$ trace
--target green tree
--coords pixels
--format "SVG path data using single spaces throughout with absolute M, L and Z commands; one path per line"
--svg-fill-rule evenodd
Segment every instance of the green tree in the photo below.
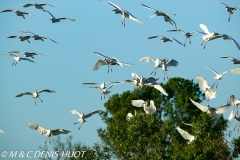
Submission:
M 200 103 L 204 98 L 204 94 L 200 91 L 199 86 L 192 81 L 181 78 L 172 78 L 165 84 L 161 84 L 169 96 L 162 95 L 159 91 L 154 88 L 150 88 L 144 87 L 140 90 L 136 89 L 134 92 L 126 91 L 120 95 L 118 94 L 113 95 L 105 104 L 106 111 L 101 114 L 103 120 L 107 125 L 106 129 L 99 128 L 98 133 L 105 145 L 111 147 L 111 153 L 115 155 L 118 159 L 190 159 L 225 159 L 230 158 L 233 152 L 235 157 L 238 157 L 239 153 L 236 149 L 239 144 L 239 140 L 234 143 L 235 145 L 233 150 L 229 149 L 229 146 L 224 137 L 224 132 L 227 128 L 227 122 L 222 117 L 215 126 L 212 127 L 212 116 L 202 112 L 195 106 L 191 103 L 190 98 Z M 131 101 L 137 99 L 148 100 L 154 100 L 157 111 L 154 115 L 140 114 L 144 109 L 135 107 L 131 106 Z M 194 141 L 188 144 L 176 130 L 176 126 L 180 126 L 180 127 L 196 137 Z M 132 113 L 136 110 L 136 115 L 128 121 L 126 121 L 126 116 L 128 112 Z M 192 127 L 184 125 L 181 121 L 192 123 Z

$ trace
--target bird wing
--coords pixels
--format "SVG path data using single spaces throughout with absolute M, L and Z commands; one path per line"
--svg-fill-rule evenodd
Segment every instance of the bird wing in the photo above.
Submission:
M 129 12 L 127 11 L 123 11 L 129 15 L 129 17 L 128 18 L 136 22 L 144 24 L 142 23 L 144 22 L 142 22 L 134 16 Z
M 215 113 L 216 111 L 216 114 L 220 114 L 225 112 L 225 111 L 231 107 L 231 105 L 230 104 L 226 104 L 226 105 L 215 108 L 216 109 Z
M 35 6 L 33 5 L 35 4 L 30 3 L 25 4 L 23 7 Z
M 58 42 L 54 41 L 54 40 L 47 37 L 42 37 L 42 38 L 51 40 L 52 42 L 60 44 Z
M 23 93 L 16 95 L 16 97 L 20 97 L 26 95 L 32 95 L 32 93 L 30 92 L 23 92 Z
M 168 96 L 168 95 L 162 87 L 161 85 L 153 85 L 154 87 L 155 88 L 160 91 L 160 92 L 166 96 Z
M 38 17 L 28 12 L 22 12 L 22 14 L 27 14 L 38 18 Z
M 211 34 L 208 29 L 204 24 L 200 24 L 200 28 L 207 34 Z
M 196 78 L 198 82 L 200 88 L 204 91 L 207 91 L 205 90 L 210 88 L 208 84 L 207 85 L 207 81 L 203 78 L 204 77 L 198 76 Z
M 29 33 L 33 35 L 36 35 L 34 33 L 27 31 L 18 31 L 24 33 Z
M 182 30 L 178 29 L 173 29 L 175 30 L 169 30 L 166 32 L 180 32 L 187 33 Z
M 27 60 L 31 62 L 36 63 L 36 62 L 31 60 L 27 58 L 21 58 L 21 60 Z
M 108 4 L 112 5 L 113 7 L 121 11 L 123 11 L 123 9 L 116 4 L 115 4 L 112 2 L 110 0 Z
M 159 37 L 163 37 L 158 35 L 154 35 L 147 38 L 149 39 L 158 38 Z
M 135 73 L 131 73 L 131 76 L 138 79 L 141 79 L 139 75 Z
M 79 111 L 75 110 L 71 110 L 72 115 L 73 114 L 76 114 L 80 116 L 78 117 L 82 117 L 82 115 Z
M 205 106 L 198 103 L 194 101 L 190 98 L 191 102 L 203 112 L 207 112 L 208 111 L 208 107 Z
M 46 11 L 54 18 L 55 18 L 47 9 Z
M 92 116 L 93 115 L 97 113 L 100 113 L 101 111 L 102 110 L 97 110 L 95 111 L 94 111 L 85 115 L 84 116 L 85 119 Z
M 14 35 L 13 36 L 9 36 L 6 38 L 14 38 L 19 37 Z
M 38 133 L 42 134 L 46 134 L 47 132 L 45 128 L 37 124 L 28 123 L 30 124 L 28 124 L 29 128 L 30 128 L 37 131 Z
M 107 90 L 113 87 L 115 84 L 113 84 L 108 87 L 107 87 L 106 91 Z
M 16 10 L 8 9 L 1 11 L 0 13 L 5 12 L 16 12 Z
M 23 53 L 24 54 L 26 52 L 15 50 L 17 51 L 10 51 L 7 53 Z
M 51 93 L 55 92 L 55 91 L 47 89 L 42 89 L 44 90 L 40 90 L 38 93 L 44 92 L 48 92 Z
M 211 68 L 207 67 L 204 67 L 210 70 L 217 76 L 218 74 L 216 71 Z
M 240 74 L 240 68 L 235 68 L 233 69 L 228 70 L 233 74 Z
M 111 61 L 112 59 L 111 58 L 104 55 L 100 53 L 96 52 L 95 53 L 94 51 L 95 55 L 103 57 Z
M 231 112 L 228 118 L 228 121 L 230 121 L 236 117 L 236 112 L 235 111 L 231 111 Z
M 214 2 L 219 3 L 225 5 L 227 7 L 229 6 L 225 4 L 225 3 L 217 1 Z
M 212 126 L 214 126 L 223 114 L 221 114 L 223 113 L 219 114 L 213 118 L 212 119 Z
M 127 122 L 128 121 L 133 117 L 132 113 L 128 113 L 126 117 Z
M 240 45 L 237 41 L 232 38 L 233 37 L 228 36 L 229 39 L 232 40 L 239 50 L 240 50 Z
M 70 131 L 69 131 L 63 128 L 56 128 L 58 129 L 51 130 L 51 133 L 53 136 L 63 134 L 68 134 L 72 132 Z
M 146 56 L 148 57 L 144 57 L 139 60 L 141 62 L 155 62 L 155 58 L 154 60 L 152 57 Z
M 93 70 L 95 71 L 99 69 L 99 67 L 101 67 L 103 65 L 107 65 L 106 61 L 102 60 L 98 60 L 96 64 L 94 65 Z
M 232 95 L 228 98 L 227 102 L 228 104 L 232 104 L 233 105 L 234 100 L 235 102 L 235 97 L 236 96 Z
M 136 107 L 143 107 L 143 104 L 146 103 L 142 100 L 131 100 L 131 104 Z
M 194 136 L 190 134 L 186 131 L 182 130 L 181 128 L 177 126 L 176 128 L 180 134 L 181 134 L 184 139 L 189 140 L 194 139 Z
M 62 19 L 66 20 L 75 21 L 75 19 L 68 18 L 64 17 L 61 17 L 56 19 L 62 20 Z
M 48 5 L 52 7 L 56 7 L 55 6 L 45 3 L 41 3 L 41 5 Z
M 182 43 L 174 38 L 171 37 L 171 39 L 180 44 L 180 45 L 184 45 Z
M 177 26 L 174 20 L 170 18 L 169 18 L 174 24 L 174 25 L 177 30 Z
M 167 61 L 165 65 L 165 66 L 170 67 L 175 67 L 179 64 L 178 63 L 176 60 L 172 59 L 171 59 Z
M 159 11 L 155 9 L 154 9 L 143 4 L 141 4 L 142 6 L 146 8 L 154 11 Z

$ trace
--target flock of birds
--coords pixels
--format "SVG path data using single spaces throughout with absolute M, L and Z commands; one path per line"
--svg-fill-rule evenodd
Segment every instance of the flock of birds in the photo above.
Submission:
M 221 34 L 214 32 L 209 32 L 208 28 L 204 24 L 200 24 L 200 27 L 204 32 L 197 31 L 187 32 L 178 28 L 176 22 L 169 16 L 177 16 L 174 14 L 157 10 L 144 4 L 140 4 L 145 8 L 154 11 L 154 14 L 147 19 L 150 19 L 156 16 L 162 16 L 165 22 L 167 22 L 175 26 L 175 30 L 169 30 L 166 32 L 180 32 L 184 34 L 185 38 L 184 44 L 172 37 L 167 37 L 160 35 L 154 35 L 147 38 L 149 39 L 160 38 L 164 42 L 176 42 L 180 45 L 185 46 L 188 38 L 190 45 L 191 43 L 190 37 L 195 33 L 199 33 L 202 34 L 203 44 L 205 49 L 207 43 L 215 39 L 221 38 L 224 40 L 231 40 L 240 51 L 240 44 L 230 36 L 226 34 Z M 125 83 L 129 83 L 133 85 L 135 89 L 140 89 L 144 86 L 149 87 L 153 87 L 166 96 L 168 96 L 168 94 L 161 85 L 157 82 L 159 78 L 150 77 L 146 78 L 135 73 L 131 73 L 132 79 L 120 80 L 116 82 L 104 82 L 100 83 L 90 82 L 82 83 L 85 87 L 97 89 L 101 91 L 101 96 L 110 98 L 111 88 L 118 84 Z M 215 81 L 212 86 L 208 85 L 206 79 L 200 76 L 196 77 L 200 88 L 204 91 L 207 101 L 217 97 L 217 92 L 214 87 L 218 88 L 218 83 L 222 78 L 223 75 L 229 72 L 235 74 L 240 74 L 240 68 L 231 69 L 220 73 L 211 68 L 207 67 L 205 68 L 213 72 L 216 76 L 214 77 Z M 224 112 L 231 107 L 232 104 L 236 108 L 240 104 L 240 100 L 231 95 L 228 99 L 227 104 L 219 107 L 212 107 L 209 105 L 205 106 L 190 99 L 191 102 L 203 112 L 205 112 L 213 116 L 213 125 L 215 125 Z M 143 62 L 154 62 L 154 69 L 150 74 L 156 75 L 158 68 L 162 68 L 164 80 L 169 77 L 167 73 L 169 68 L 178 66 L 178 61 L 174 59 L 170 59 L 166 58 L 162 59 L 145 56 L 138 61 Z M 95 51 L 94 54 L 103 58 L 97 61 L 91 70 L 96 71 L 101 67 L 107 65 L 108 67 L 108 73 L 112 71 L 112 66 L 116 65 L 119 66 L 131 66 L 134 64 L 119 61 L 115 56 L 111 58 Z M 70 131 L 63 128 L 58 128 L 53 130 L 49 129 L 46 129 L 38 124 L 29 123 L 28 127 L 46 136 L 46 140 L 52 136 L 71 133 Z M 37 63 L 27 57 L 34 59 L 34 56 L 41 55 L 46 56 L 37 52 L 28 52 L 16 50 L 8 52 L 10 54 L 4 54 L 13 57 L 14 61 L 12 64 L 16 66 L 19 61 L 26 60 L 33 63 Z M 122 25 L 126 26 L 126 20 L 129 19 L 139 23 L 143 23 L 129 12 L 112 2 L 105 2 L 98 0 L 102 3 L 110 5 L 114 7 L 113 12 L 122 16 Z M 56 41 L 45 36 L 41 36 L 29 31 L 18 31 L 28 35 L 13 35 L 6 38 L 18 38 L 21 42 L 26 41 L 30 44 L 30 39 L 39 40 L 43 41 L 48 40 L 58 44 Z M 140 113 L 141 115 L 148 114 L 154 114 L 156 111 L 156 107 L 153 100 L 150 100 L 150 105 L 148 106 L 148 101 L 140 100 L 132 100 L 131 102 L 132 106 L 138 107 L 142 107 L 145 113 Z M 25 8 L 32 6 L 47 13 L 51 16 L 51 22 L 54 23 L 64 20 L 75 21 L 74 19 L 64 17 L 56 18 L 49 11 L 44 9 L 44 6 L 48 6 L 55 7 L 55 6 L 45 3 L 36 4 L 32 3 L 28 3 L 23 6 Z M 87 118 L 91 117 L 93 115 L 101 112 L 101 110 L 96 110 L 87 114 L 81 113 L 76 110 L 71 110 L 71 114 L 76 114 L 80 117 L 75 124 L 80 123 L 79 130 L 84 122 L 85 123 Z M 15 96 L 17 97 L 21 97 L 25 95 L 30 95 L 34 98 L 35 106 L 37 97 L 42 102 L 44 101 L 38 96 L 43 92 L 54 93 L 54 90 L 44 89 L 43 90 L 31 92 L 24 92 Z M 37 18 L 38 17 L 30 13 L 11 9 L 7 9 L 0 12 L 0 13 L 11 12 L 25 19 L 25 15 L 29 15 Z M 183 130 L 179 127 L 176 127 L 177 131 L 186 139 L 192 142 L 195 138 L 194 136 Z M 235 10 L 239 10 L 239 8 L 234 7 L 230 7 L 224 3 L 216 1 L 215 2 L 225 5 L 226 10 L 229 14 L 228 22 L 230 20 L 231 16 Z M 240 117 L 234 109 L 229 116 L 228 120 L 236 119 L 238 123 L 240 122 Z M 230 58 L 233 64 L 240 64 L 240 60 L 230 56 L 223 56 L 220 58 Z M 135 114 L 129 113 L 127 114 L 126 119 L 128 121 L 138 114 L 135 110 Z M 12 53 L 18 53 L 23 54 L 26 58 L 21 57 Z M 1 134 L 5 131 L 0 130 Z M 183 123 L 187 125 L 192 125 L 190 124 Z M 234 129 L 236 128 L 237 124 Z

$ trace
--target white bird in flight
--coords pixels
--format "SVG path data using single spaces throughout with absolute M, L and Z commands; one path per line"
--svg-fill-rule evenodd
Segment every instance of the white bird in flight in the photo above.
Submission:
M 108 1 L 110 2 L 104 2 L 100 1 L 100 2 L 108 4 L 114 7 L 115 9 L 111 11 L 114 11 L 115 14 L 121 14 L 123 20 L 122 22 L 122 26 L 123 24 L 125 28 L 125 21 L 128 19 L 130 19 L 136 22 L 143 24 L 143 22 L 142 22 L 131 14 L 131 13 L 123 9 L 119 6 L 118 5 L 113 3 L 114 2 Z
M 205 95 L 205 96 L 209 102 L 210 99 L 216 98 L 217 92 L 218 91 L 215 91 L 209 86 L 207 82 L 203 77 L 199 76 L 196 77 L 196 78 L 198 82 L 200 89 L 204 91 Z
M 209 106 L 210 105 L 205 106 L 201 104 L 194 101 L 190 98 L 191 102 L 198 108 L 203 112 L 205 112 L 211 115 L 215 116 L 219 114 L 223 114 L 226 110 L 230 108 L 232 106 L 229 104 L 223 105 L 219 107 L 214 108 Z
M 206 67 L 208 69 L 212 71 L 216 76 L 217 77 L 213 77 L 215 80 L 214 85 L 213 83 L 212 88 L 216 83 L 216 89 L 218 85 L 218 81 L 221 80 L 223 75 L 229 72 L 230 71 L 225 71 L 219 74 L 214 70 L 212 68 Z
M 176 16 L 176 14 L 172 14 L 167 12 L 160 11 L 147 6 L 143 4 L 141 4 L 142 6 L 150 10 L 153 10 L 154 11 L 154 15 L 151 16 L 147 19 L 153 18 L 155 16 L 163 16 L 165 21 L 170 23 L 172 26 L 174 23 L 176 30 L 177 28 L 175 21 L 174 21 L 168 16 L 172 15 Z
M 159 78 L 150 77 L 146 79 L 145 79 L 143 83 L 145 83 L 143 84 L 148 86 L 146 87 L 153 87 L 159 91 L 166 96 L 168 96 L 168 95 L 164 89 L 163 89 L 161 85 L 156 82 Z
M 200 23 L 200 28 L 204 31 L 205 35 L 202 36 L 203 42 L 201 44 L 202 46 L 204 42 L 204 50 L 206 47 L 206 43 L 211 40 L 215 39 L 217 37 L 213 38 L 213 37 L 217 35 L 218 35 L 218 33 L 212 32 L 210 33 L 207 27 L 205 26 L 207 25 L 201 24 Z
M 191 44 L 191 42 L 190 37 L 195 33 L 200 33 L 205 34 L 205 33 L 197 31 L 187 32 L 184 31 L 180 29 L 176 29 L 174 30 L 169 30 L 166 32 L 180 32 L 184 34 L 185 38 L 185 40 L 183 46 L 186 46 L 186 40 L 189 39 L 189 44 Z
M 0 133 L 6 133 L 4 131 L 0 129 Z
M 182 130 L 178 125 L 176 128 L 179 133 L 181 134 L 184 139 L 188 140 L 188 144 L 192 142 L 195 138 L 196 137 L 192 135 L 187 132 L 188 131 Z
M 47 137 L 46 138 L 45 145 L 47 141 L 47 138 L 49 138 L 49 141 L 51 145 L 51 142 L 50 137 L 53 136 L 59 135 L 62 134 L 68 134 L 72 132 L 70 131 L 69 131 L 63 128 L 58 128 L 53 130 L 49 129 L 46 129 L 38 124 L 34 124 L 30 123 L 28 124 L 29 128 L 30 128 L 37 131 L 38 133 L 43 134 Z
M 108 88 L 104 87 L 106 88 L 94 87 L 90 87 L 88 88 L 93 88 L 101 90 L 101 100 L 102 98 L 102 94 L 104 97 L 105 100 L 105 95 L 109 98 L 110 98 L 110 94 L 108 94 L 112 92 L 108 90 L 113 87 L 115 84 L 113 84 L 107 87 Z
M 154 105 L 154 101 L 152 100 L 150 100 L 150 105 L 148 108 L 147 104 L 148 103 L 143 100 L 131 100 L 131 104 L 136 107 L 143 107 L 144 110 L 146 114 L 154 114 L 156 111 L 156 106 Z
M 230 58 L 233 64 L 240 64 L 240 59 L 235 59 L 234 57 L 228 56 L 223 56 L 220 58 Z
M 36 98 L 39 98 L 41 101 L 42 102 L 44 101 L 38 97 L 41 96 L 39 94 L 43 92 L 46 92 L 51 93 L 55 92 L 55 91 L 47 89 L 42 89 L 44 90 L 37 91 L 37 90 L 34 92 L 24 92 L 20 94 L 16 95 L 16 97 L 20 97 L 26 95 L 30 95 L 34 98 L 35 102 L 35 106 L 36 104 Z
M 12 57 L 14 60 L 12 64 L 13 66 L 15 63 L 15 67 L 16 66 L 18 62 L 22 60 L 26 60 L 32 62 L 33 63 L 37 63 L 27 58 L 23 58 L 19 56 L 17 56 L 13 54 L 5 54 L 3 55 L 8 55 Z
M 170 42 L 174 41 L 181 45 L 183 45 L 183 44 L 174 38 L 170 37 L 167 37 L 159 35 L 156 35 L 148 37 L 148 39 L 159 38 L 163 41 L 161 42 Z
M 106 89 L 106 84 L 117 84 L 122 83 L 125 81 L 121 81 L 117 82 L 109 82 L 95 83 L 96 82 L 83 83 L 81 84 L 88 85 L 98 86 L 99 87 L 95 87 L 93 88 Z
M 236 99 L 234 95 L 231 95 L 228 99 L 228 101 L 227 102 L 237 108 L 238 111 L 238 106 L 240 103 L 240 99 Z
M 222 2 L 216 1 L 214 2 L 219 3 L 225 5 L 226 10 L 229 14 L 228 22 L 229 22 L 231 18 L 231 14 L 232 15 L 234 10 L 240 10 L 239 8 L 235 7 L 230 7 L 224 3 Z
M 30 43 L 29 38 L 30 40 L 31 36 L 19 36 L 13 35 L 6 38 L 17 38 L 21 41 L 25 41 L 25 40 L 29 42 L 27 43 Z
M 234 131 L 238 124 L 239 122 L 240 124 L 240 117 L 235 111 L 231 111 L 230 116 L 229 114 L 228 120 L 231 121 L 232 119 L 236 119 L 236 126 L 235 126 L 233 131 Z M 239 125 L 238 132 L 240 130 L 240 126 Z
M 73 114 L 75 114 L 79 115 L 80 119 L 79 117 L 78 122 L 74 123 L 76 125 L 78 123 L 80 123 L 81 124 L 79 128 L 77 129 L 80 129 L 83 123 L 87 122 L 86 121 L 85 119 L 86 119 L 97 113 L 100 113 L 102 111 L 100 110 L 96 110 L 92 112 L 85 115 L 84 113 L 81 113 L 76 110 L 71 110 L 72 115 Z
M 31 37 L 35 40 L 39 40 L 44 41 L 46 39 L 48 39 L 55 43 L 59 43 L 47 37 L 37 35 L 31 32 L 27 31 L 21 31 L 19 32 L 28 33 L 32 35 Z
M 112 67 L 110 66 L 115 65 L 117 65 L 123 67 L 123 65 L 132 66 L 133 64 L 121 62 L 116 58 L 114 57 L 110 58 L 101 54 L 97 52 L 93 52 L 98 56 L 104 57 L 104 59 L 102 60 L 98 60 L 96 64 L 94 65 L 93 70 L 95 71 L 99 69 L 99 67 L 103 66 L 104 65 L 108 65 L 108 74 L 109 72 L 109 67 L 111 72 L 112 72 Z
M 26 7 L 34 6 L 35 8 L 43 11 L 46 12 L 44 8 L 42 7 L 47 5 L 53 7 L 55 7 L 55 6 L 45 3 L 28 3 L 23 6 L 23 7 L 27 8 Z
M 14 50 L 16 51 L 10 51 L 7 53 L 20 53 L 24 55 L 26 57 L 30 57 L 34 59 L 34 56 L 39 55 L 41 55 L 46 56 L 43 54 L 41 54 L 37 52 L 29 52 Z
M 17 10 L 9 9 L 7 9 L 0 12 L 0 13 L 9 12 L 13 12 L 18 16 L 20 16 L 24 18 L 25 20 L 25 15 L 24 17 L 25 14 L 36 17 L 36 18 L 38 17 L 28 12 L 24 12 Z
M 51 23 L 61 22 L 59 21 L 64 20 L 75 21 L 75 19 L 68 18 L 64 17 L 56 18 L 48 11 L 46 10 L 52 17 L 50 20 L 53 22 Z

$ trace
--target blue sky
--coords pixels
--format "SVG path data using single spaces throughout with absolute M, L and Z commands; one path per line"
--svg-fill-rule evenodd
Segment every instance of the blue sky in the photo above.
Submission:
M 196 82 L 196 76 L 203 76 L 211 86 L 214 82 L 214 74 L 203 66 L 211 67 L 218 72 L 240 67 L 231 63 L 230 59 L 221 59 L 220 56 L 228 55 L 240 59 L 240 52 L 232 41 L 219 39 L 207 43 L 205 51 L 201 45 L 203 35 L 196 33 L 191 37 L 192 45 L 187 42 L 186 48 L 174 42 L 163 43 L 160 39 L 146 39 L 150 36 L 157 35 L 172 37 L 184 43 L 184 37 L 183 33 L 165 32 L 175 27 L 164 21 L 163 17 L 157 17 L 147 20 L 149 16 L 153 15 L 153 11 L 142 7 L 141 3 L 159 10 L 177 14 L 171 17 L 176 23 L 179 29 L 186 31 L 202 31 L 199 26 L 200 23 L 205 24 L 210 31 L 227 34 L 240 43 L 239 29 L 240 25 L 240 11 L 235 11 L 228 23 L 228 14 L 225 10 L 225 6 L 208 0 L 196 1 L 187 0 L 181 1 L 170 1 L 156 0 L 148 1 L 144 0 L 122 1 L 118 0 L 112 1 L 135 16 L 145 24 L 140 24 L 128 19 L 125 27 L 121 24 L 122 18 L 111 11 L 114 7 L 97 1 L 76 1 L 50 0 L 46 2 L 57 7 L 46 6 L 45 9 L 49 10 L 55 17 L 66 17 L 76 19 L 75 22 L 64 20 L 59 23 L 51 23 L 49 14 L 31 7 L 26 8 L 22 6 L 30 1 L 25 0 L 19 1 L 9 0 L 0 2 L 0 10 L 11 9 L 29 12 L 39 17 L 37 18 L 26 15 L 26 19 L 17 16 L 13 13 L 0 13 L 0 20 L 0 47 L 0 54 L 6 54 L 10 51 L 17 50 L 38 52 L 48 56 L 37 56 L 33 59 L 39 64 L 22 61 L 12 67 L 13 58 L 9 56 L 1 55 L 0 62 L 0 71 L 1 75 L 0 86 L 0 128 L 6 132 L 0 135 L 0 152 L 15 150 L 34 151 L 44 145 L 45 137 L 28 128 L 27 123 L 34 123 L 39 124 L 46 128 L 54 129 L 60 127 L 70 130 L 75 140 L 90 146 L 99 141 L 96 130 L 101 127 L 106 127 L 99 115 L 95 115 L 88 119 L 86 124 L 79 131 L 73 123 L 77 121 L 78 116 L 70 114 L 70 110 L 75 109 L 81 112 L 88 113 L 95 110 L 105 110 L 104 105 L 107 99 L 100 100 L 100 90 L 84 88 L 82 82 L 108 82 L 131 78 L 131 73 L 134 72 L 145 77 L 150 77 L 150 73 L 153 69 L 154 63 L 140 63 L 139 59 L 146 56 L 163 59 L 163 58 L 174 59 L 179 62 L 178 66 L 169 69 L 168 76 L 192 79 Z M 239 75 L 227 73 L 219 83 L 217 98 L 203 104 L 215 107 L 226 104 L 229 96 L 234 94 L 236 98 L 240 99 L 239 82 Z M 93 53 L 97 52 L 110 57 L 117 57 L 120 61 L 134 64 L 134 66 L 114 67 L 112 73 L 107 74 L 107 65 L 96 71 L 91 70 L 95 64 L 100 58 Z M 30 39 L 31 43 L 21 42 L 17 39 L 8 39 L 9 35 L 24 35 L 21 30 L 29 31 L 33 33 L 51 38 L 60 44 L 47 40 L 43 42 Z M 34 105 L 34 99 L 30 96 L 15 98 L 17 94 L 28 91 L 34 91 L 43 89 L 54 89 L 57 93 L 42 93 L 40 96 L 44 103 L 37 99 L 37 106 Z M 112 94 L 121 93 L 134 88 L 129 84 L 124 83 L 111 88 Z M 235 0 L 227 1 L 223 1 L 230 6 L 240 7 L 240 2 Z M 160 78 L 159 82 L 163 82 L 163 74 L 160 68 L 155 77 Z M 224 119 L 228 117 L 233 107 L 224 113 Z M 239 136 L 239 132 L 235 131 L 230 139 Z M 235 125 L 235 119 L 231 125 L 230 131 Z M 64 134 L 61 139 L 68 138 Z M 31 3 L 43 3 L 36 1 Z

